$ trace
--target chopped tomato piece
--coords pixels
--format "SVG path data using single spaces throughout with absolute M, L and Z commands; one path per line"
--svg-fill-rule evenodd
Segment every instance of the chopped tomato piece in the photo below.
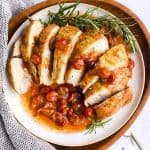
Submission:
M 59 108 L 59 112 L 64 115 L 66 115 L 68 110 L 68 107 L 60 106 Z
M 73 111 L 77 114 L 82 114 L 84 111 L 84 107 L 81 103 L 77 102 L 76 102 L 72 104 Z
M 61 47 L 65 47 L 67 45 L 67 41 L 65 39 L 61 38 L 58 37 L 57 40 L 57 44 Z
M 41 87 L 40 92 L 43 94 L 47 93 L 52 90 L 51 89 L 51 88 L 46 86 L 42 86 L 44 87 Z
M 115 79 L 115 74 L 113 72 L 109 77 L 108 79 L 107 77 L 107 82 L 108 84 L 112 83 Z
M 73 102 L 74 98 L 74 94 L 72 93 L 71 93 L 68 99 L 68 102 L 71 102 L 69 103 Z
M 77 70 L 80 70 L 81 68 L 84 64 L 84 63 L 83 59 L 79 58 L 75 58 L 73 62 L 73 68 Z
M 31 107 L 34 109 L 38 108 L 44 105 L 44 99 L 42 95 L 36 95 L 38 96 L 34 96 L 32 99 L 31 103 Z
M 61 99 L 67 99 L 69 96 L 69 91 L 68 87 L 64 86 L 60 86 L 59 88 L 58 86 L 58 98 Z
M 71 107 L 69 110 L 68 108 L 67 115 L 70 116 L 73 114 L 73 109 Z
M 72 103 L 76 101 L 81 98 L 81 95 L 79 93 L 75 92 L 73 93 L 71 93 L 68 99 L 68 102 Z
M 47 102 L 45 103 L 43 108 L 48 108 L 49 109 L 57 107 L 54 105 L 57 105 L 53 102 Z
M 62 116 L 62 114 L 58 112 L 54 112 L 51 117 L 52 120 L 55 121 L 56 121 L 57 118 L 61 118 Z
M 56 101 L 57 99 L 58 93 L 54 91 L 51 91 L 46 94 L 46 99 L 49 101 Z
M 38 110 L 38 113 L 40 113 L 44 115 L 49 117 L 50 116 L 54 113 L 54 110 L 53 109 L 41 108 Z
M 51 117 L 53 121 L 54 120 L 58 125 L 62 126 L 66 125 L 68 123 L 68 119 L 64 116 L 62 116 L 64 115 L 58 112 L 54 112 L 56 113 L 53 113 Z
M 68 119 L 67 118 L 63 116 L 62 118 L 57 120 L 57 124 L 61 126 L 66 126 L 64 125 L 68 124 Z
M 60 99 L 59 102 L 61 105 L 67 105 L 67 103 L 66 99 Z
M 93 109 L 89 107 L 87 107 L 86 109 L 85 107 L 84 115 L 87 117 L 92 117 L 93 115 Z
M 112 83 L 115 79 L 115 73 L 112 72 L 110 76 L 107 78 L 101 78 L 101 81 L 107 84 L 108 84 Z
M 35 64 L 36 64 L 36 65 L 41 63 L 41 57 L 39 55 L 35 54 L 34 53 L 31 57 L 31 61 Z
M 79 125 L 80 123 L 80 119 L 78 115 L 74 113 L 69 117 L 70 124 L 71 123 L 73 125 Z
M 81 59 L 85 61 L 88 61 L 90 57 L 90 54 L 85 54 L 81 56 Z
M 132 70 L 134 68 L 135 64 L 133 59 L 129 58 L 129 61 L 128 68 Z

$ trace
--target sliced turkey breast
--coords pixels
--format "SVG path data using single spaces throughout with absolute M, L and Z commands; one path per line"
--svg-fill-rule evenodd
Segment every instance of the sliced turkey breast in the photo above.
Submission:
M 23 94 L 28 91 L 28 90 L 31 86 L 32 84 L 32 77 L 29 73 L 27 69 L 28 68 L 25 68 L 23 60 L 20 58 L 10 58 L 9 65 L 9 69 L 10 77 L 12 84 L 14 88 L 19 94 Z
M 50 76 L 52 64 L 51 65 L 52 61 L 52 55 L 51 48 L 55 37 L 59 29 L 59 25 L 58 27 L 56 24 L 51 24 L 49 25 L 45 28 L 43 30 L 41 34 L 40 33 L 39 42 L 39 50 L 41 61 L 41 62 L 38 66 L 38 71 L 40 84 L 49 85 L 52 83 L 51 76 Z
M 98 103 L 108 97 L 112 94 L 113 94 L 119 91 L 124 89 L 124 87 L 125 89 L 131 76 L 131 73 L 129 69 L 127 68 L 122 68 L 118 70 L 115 73 L 115 78 L 113 82 L 112 80 L 112 82 L 108 84 L 101 81 L 98 81 L 91 86 L 87 91 L 85 94 L 85 100 L 84 102 L 85 106 L 92 105 Z
M 132 96 L 132 92 L 131 88 L 128 88 L 120 92 L 105 100 L 101 103 L 97 105 L 94 107 L 96 111 L 97 117 L 98 119 L 102 120 L 112 115 L 118 111 L 120 110 L 120 108 L 127 104 L 131 102 Z
M 21 56 L 20 47 L 22 42 L 21 38 L 18 38 L 14 44 L 13 48 L 12 57 L 20 57 Z
M 97 74 L 96 69 L 92 69 L 94 70 L 89 70 L 84 76 L 80 83 L 79 84 L 82 89 L 83 89 L 82 92 L 84 93 L 89 89 L 87 88 L 91 88 L 89 87 L 95 83 L 95 82 L 99 80 L 99 76 Z
M 61 27 L 61 28 L 58 33 L 56 41 L 55 49 L 54 54 L 53 66 L 52 77 L 53 81 L 59 84 L 65 83 L 64 82 L 64 77 L 66 70 L 68 62 L 69 59 L 74 48 L 76 44 L 79 39 L 79 37 L 81 33 L 81 31 L 76 27 L 68 25 L 64 26 L 66 27 Z
M 123 44 L 119 44 L 119 45 L 113 47 L 109 50 L 101 57 L 100 56 L 99 63 L 99 68 L 104 68 L 110 71 L 113 70 L 117 69 L 118 68 L 127 67 L 128 65 L 128 58 L 125 48 Z
M 30 58 L 32 53 L 32 49 L 34 45 L 35 41 L 35 40 L 39 35 L 41 32 L 43 28 L 43 26 L 39 21 L 33 20 L 24 31 L 22 39 L 21 50 L 20 48 L 21 52 L 21 53 L 25 62 L 30 62 Z
M 98 103 L 103 100 L 110 96 L 111 95 L 111 91 L 104 86 L 100 81 L 98 81 L 92 85 L 87 91 L 85 94 L 85 100 L 84 102 L 85 106 L 93 105 L 94 104 Z
M 109 48 L 108 42 L 106 37 L 102 34 L 99 32 L 95 32 L 97 33 L 86 33 L 82 34 L 81 38 L 76 47 L 75 53 L 72 58 L 69 67 L 65 76 L 65 78 L 66 82 L 74 85 L 75 87 L 79 82 L 84 72 L 85 66 L 85 61 L 90 61 L 97 60 L 97 58 Z M 81 66 L 77 68 L 76 65 L 80 64 L 79 65 Z M 84 62 L 81 62 L 82 61 Z
M 81 88 L 82 86 L 83 92 L 84 94 L 88 88 L 97 81 L 98 81 L 98 80 L 100 76 L 98 75 L 100 70 L 101 71 L 103 71 L 103 75 L 107 70 L 107 75 L 110 71 L 110 75 L 112 70 L 113 71 L 119 68 L 126 67 L 128 66 L 128 58 L 125 48 L 122 44 L 118 44 L 120 45 L 115 46 L 107 51 L 105 54 L 100 57 L 98 63 L 97 61 L 96 68 L 92 70 L 91 70 L 85 74 L 81 82 L 80 83 Z

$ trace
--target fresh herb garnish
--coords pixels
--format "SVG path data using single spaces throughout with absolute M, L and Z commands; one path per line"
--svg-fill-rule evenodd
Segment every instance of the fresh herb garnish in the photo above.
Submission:
M 48 22 L 45 22 L 40 19 L 41 23 L 45 25 L 45 26 L 52 23 L 55 23 L 60 26 L 64 26 L 67 24 L 75 26 L 79 28 L 84 31 L 87 30 L 98 30 L 101 28 L 106 27 L 110 29 L 110 31 L 114 31 L 118 32 L 122 35 L 124 39 L 127 43 L 131 51 L 131 52 L 135 52 L 137 50 L 136 47 L 135 40 L 132 34 L 128 28 L 126 27 L 135 25 L 135 23 L 126 26 L 119 18 L 111 16 L 112 15 L 105 15 L 97 17 L 93 16 L 93 12 L 98 8 L 90 9 L 81 14 L 79 11 L 76 10 L 77 6 L 81 3 L 78 1 L 76 3 L 69 5 L 65 6 L 64 3 L 60 4 L 59 5 L 59 9 L 57 13 L 54 13 L 50 11 L 49 12 L 48 14 L 49 18 Z M 125 19 L 130 19 L 128 18 L 122 18 Z
M 132 144 L 134 144 L 135 143 L 139 149 L 140 150 L 144 150 L 143 146 L 141 144 L 132 132 L 130 135 L 124 135 L 124 137 L 129 138 Z
M 88 132 L 87 130 L 86 134 L 91 134 L 89 133 L 95 132 L 96 134 L 96 130 L 99 126 L 100 127 L 104 128 L 105 124 L 112 120 L 113 119 L 109 119 L 105 121 L 100 120 L 96 120 L 94 118 L 89 126 L 87 126 Z

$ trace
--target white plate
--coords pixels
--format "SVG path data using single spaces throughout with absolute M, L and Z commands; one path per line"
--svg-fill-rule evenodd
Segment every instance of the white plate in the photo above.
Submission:
M 81 132 L 77 133 L 65 133 L 47 128 L 41 125 L 32 118 L 26 111 L 21 102 L 21 100 L 19 96 L 12 88 L 9 81 L 7 73 L 7 71 L 4 78 L 4 92 L 8 103 L 12 112 L 18 121 L 26 128 L 35 135 L 45 140 L 59 145 L 70 146 L 78 146 L 91 144 L 102 140 L 108 137 L 120 129 L 130 118 L 136 109 L 141 99 L 141 97 L 143 90 L 145 79 L 145 72 L 144 63 L 141 51 L 139 48 L 138 43 L 137 46 L 138 52 L 133 55 L 133 58 L 135 62 L 135 68 L 134 68 L 132 80 L 131 79 L 130 84 L 133 90 L 133 99 L 131 103 L 112 116 L 111 118 L 114 118 L 103 128 L 98 128 L 96 134 L 95 133 L 89 134 L 85 134 L 86 131 Z M 23 29 L 29 24 L 29 21 L 25 21 L 18 29 L 13 36 L 10 41 L 6 50 L 10 53 L 12 49 L 13 44 L 16 40 L 22 33 Z M 32 16 L 35 20 L 36 19 L 42 18 L 42 20 L 47 20 L 48 9 L 49 10 L 55 12 L 58 10 L 58 5 L 56 5 L 44 9 L 36 13 Z M 95 6 L 84 4 L 83 3 L 78 6 L 78 10 L 82 12 L 83 10 L 83 12 L 90 8 Z M 98 9 L 95 14 L 96 15 L 101 15 L 110 13 L 102 9 Z

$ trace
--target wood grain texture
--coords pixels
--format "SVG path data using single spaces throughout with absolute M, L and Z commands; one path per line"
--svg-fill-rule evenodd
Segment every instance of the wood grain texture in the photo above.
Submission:
M 144 59 L 146 75 L 145 78 L 146 80 L 143 94 L 142 99 L 137 109 L 133 115 L 127 123 L 117 132 L 111 136 L 104 140 L 97 143 L 86 146 L 78 147 L 64 147 L 56 145 L 55 145 L 57 149 L 62 150 L 104 150 L 108 148 L 110 146 L 124 134 L 125 132 L 131 125 L 135 120 L 139 114 L 142 110 L 148 98 L 150 91 L 150 35 L 141 21 L 133 12 L 126 7 L 115 1 L 105 0 L 81 0 L 81 2 L 91 4 L 102 8 L 112 13 L 118 17 L 132 17 L 133 20 L 137 23 L 135 27 L 130 28 L 133 33 L 135 34 L 141 48 Z M 47 0 L 23 11 L 16 15 L 17 16 L 12 17 L 9 23 L 9 40 L 13 34 L 21 24 L 22 22 L 26 20 L 27 16 L 29 16 L 38 11 L 49 6 L 54 5 L 60 3 L 60 0 Z M 76 2 L 73 0 L 64 0 L 66 1 L 61 1 L 64 2 Z

